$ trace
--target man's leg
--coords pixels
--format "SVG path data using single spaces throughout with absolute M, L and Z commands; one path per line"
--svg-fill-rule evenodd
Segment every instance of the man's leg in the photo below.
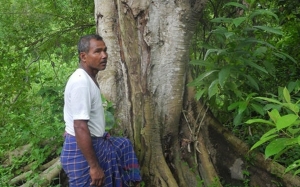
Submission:
M 89 187 L 90 181 L 89 169 L 88 164 L 81 152 L 77 146 L 76 140 L 74 136 L 69 135 L 65 135 L 65 140 L 60 158 L 62 166 L 69 179 L 69 186 L 74 187 Z

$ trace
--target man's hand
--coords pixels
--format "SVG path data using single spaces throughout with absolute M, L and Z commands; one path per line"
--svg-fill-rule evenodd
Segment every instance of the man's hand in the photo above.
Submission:
M 95 186 L 99 187 L 104 185 L 105 179 L 105 175 L 103 170 L 101 169 L 103 168 L 97 167 L 91 167 L 90 170 L 90 174 L 92 181 L 90 184 L 91 186 Z

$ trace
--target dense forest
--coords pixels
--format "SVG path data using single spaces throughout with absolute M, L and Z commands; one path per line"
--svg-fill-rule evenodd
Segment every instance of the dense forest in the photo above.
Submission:
M 299 52 L 300 44 L 300 11 L 299 2 L 292 0 L 266 1 L 248 0 L 244 1 L 214 0 L 208 0 L 196 23 L 196 30 L 191 40 L 189 60 L 188 65 L 191 70 L 191 81 L 185 86 L 196 88 L 195 99 L 205 103 L 215 118 L 219 120 L 222 125 L 251 147 L 251 151 L 257 151 L 263 153 L 266 159 L 270 158 L 286 167 L 285 172 L 300 176 L 300 119 L 299 115 L 300 87 L 300 81 L 298 77 L 300 72 L 300 56 Z M 0 115 L 1 119 L 0 130 L 0 186 L 20 186 L 29 181 L 39 184 L 40 174 L 59 157 L 63 140 L 64 127 L 63 116 L 63 91 L 68 78 L 78 65 L 77 45 L 78 37 L 90 33 L 96 33 L 94 2 L 86 0 L 58 0 L 45 2 L 33 0 L 20 1 L 14 0 L 0 1 L 0 43 L 1 53 L 0 92 L 1 106 Z M 113 103 L 103 97 L 106 113 L 107 130 L 118 135 L 118 119 L 115 119 Z M 51 186 L 62 186 L 58 176 L 54 176 Z M 230 185 L 222 183 L 225 187 Z M 243 186 L 247 186 L 246 180 Z

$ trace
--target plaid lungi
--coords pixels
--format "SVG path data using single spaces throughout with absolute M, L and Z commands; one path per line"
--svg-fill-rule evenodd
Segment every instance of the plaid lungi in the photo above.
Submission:
M 103 138 L 92 138 L 92 143 L 101 168 L 104 170 L 105 176 L 105 187 L 125 187 L 129 186 L 131 182 L 141 181 L 141 177 L 140 172 L 138 161 L 133 149 L 131 142 L 126 138 L 115 137 L 111 137 L 106 133 Z M 87 162 L 77 145 L 75 137 L 66 133 L 62 152 L 60 157 L 62 165 L 64 170 L 68 176 L 69 180 L 69 187 L 90 187 L 91 179 L 89 173 L 89 167 Z

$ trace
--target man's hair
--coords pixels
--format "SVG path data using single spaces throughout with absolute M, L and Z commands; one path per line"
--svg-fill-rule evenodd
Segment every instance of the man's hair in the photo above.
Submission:
M 93 39 L 100 41 L 103 41 L 103 38 L 100 36 L 96 34 L 89 34 L 91 35 L 86 35 L 81 37 L 78 43 L 78 47 L 79 63 L 80 61 L 80 53 L 83 52 L 87 52 L 85 53 L 89 52 L 90 44 L 90 40 Z

